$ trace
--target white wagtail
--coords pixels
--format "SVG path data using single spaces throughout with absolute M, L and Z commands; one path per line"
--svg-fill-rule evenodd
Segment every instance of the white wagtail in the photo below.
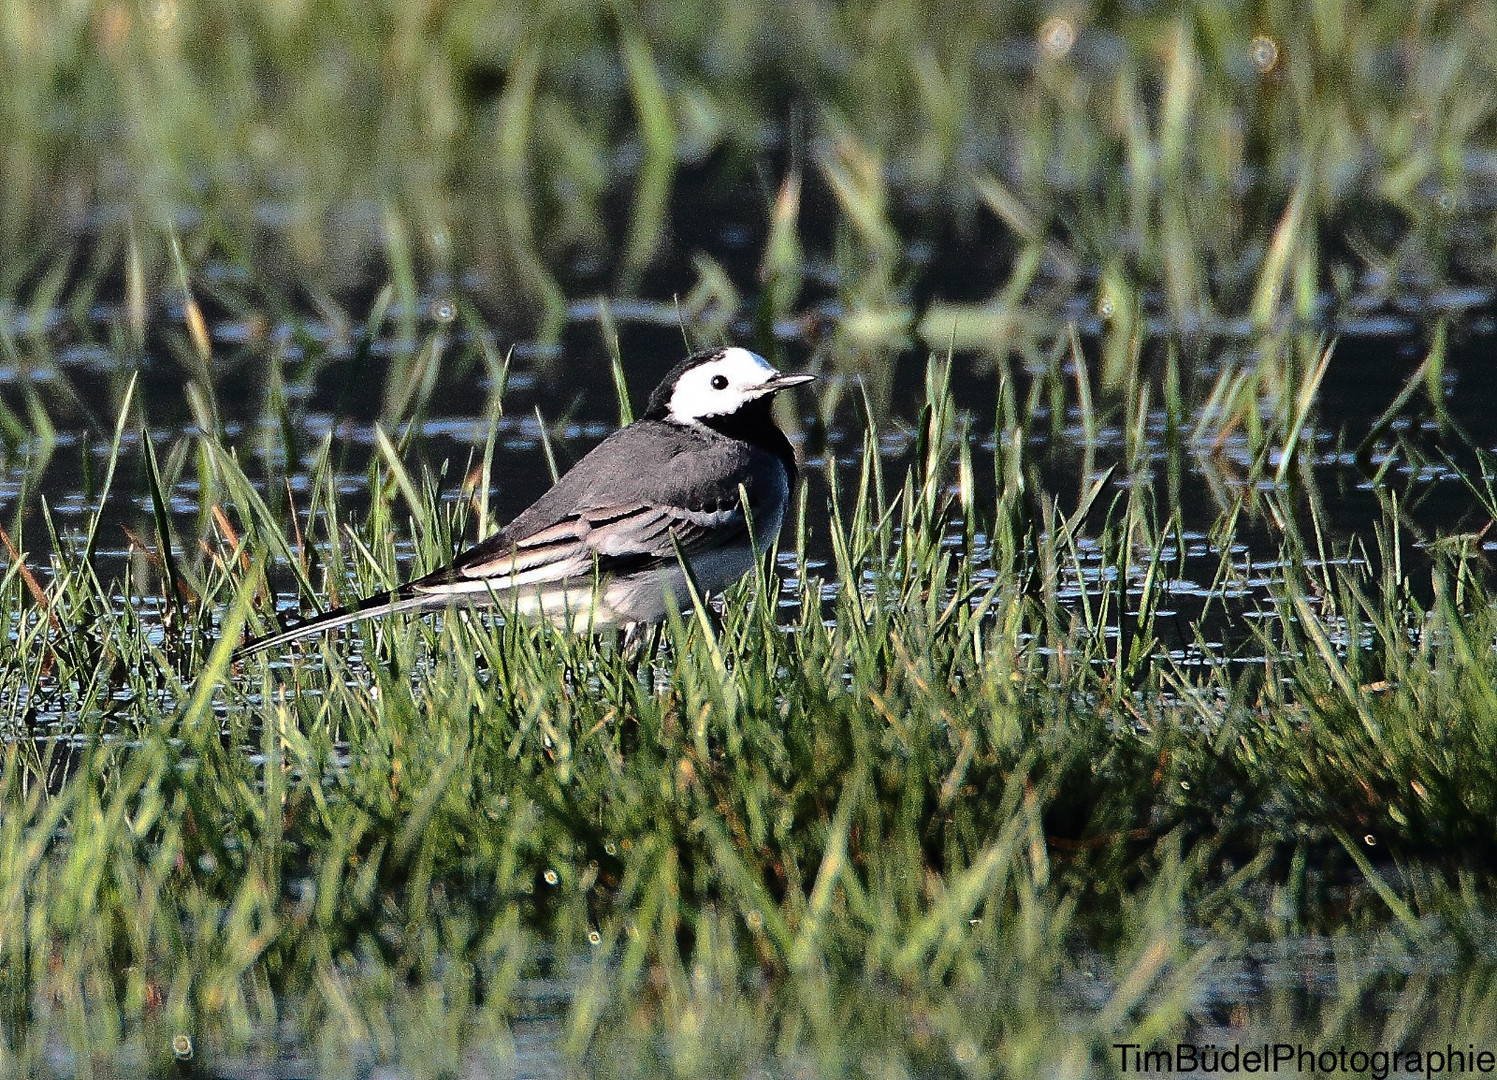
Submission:
M 244 644 L 237 653 L 241 657 L 353 622 L 392 613 L 425 611 L 460 604 L 495 606 L 583 633 L 656 623 L 690 602 L 682 560 L 703 592 L 719 592 L 746 574 L 779 534 L 796 476 L 795 453 L 770 413 L 775 393 L 813 380 L 810 374 L 782 374 L 749 349 L 730 347 L 699 352 L 672 369 L 654 391 L 644 416 L 606 438 L 506 527 L 441 568 L 400 587 Z

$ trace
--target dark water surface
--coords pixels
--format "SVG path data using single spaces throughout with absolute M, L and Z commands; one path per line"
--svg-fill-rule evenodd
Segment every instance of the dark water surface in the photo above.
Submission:
M 1399 492 L 1412 521 L 1430 533 L 1481 529 L 1486 523 L 1457 468 L 1472 468 L 1471 447 L 1497 450 L 1497 371 L 1489 361 L 1495 342 L 1490 295 L 1471 293 L 1481 303 L 1454 328 L 1441 377 L 1444 417 L 1418 395 L 1359 463 L 1358 446 L 1422 361 L 1432 324 L 1409 316 L 1343 325 L 1314 412 L 1304 460 L 1324 522 L 1338 547 L 1366 533 L 1379 514 L 1380 494 L 1368 472 L 1395 454 L 1380 487 Z M 480 459 L 491 422 L 496 430 L 490 510 L 498 522 L 514 517 L 550 485 L 542 425 L 562 471 L 618 425 L 618 408 L 593 304 L 578 304 L 576 321 L 556 349 L 512 347 L 499 416 L 486 414 L 501 390 L 478 359 L 473 330 L 455 331 L 429 395 L 415 415 L 389 428 L 393 438 L 409 437 L 412 475 L 440 474 L 444 498 L 459 498 L 462 478 Z M 332 437 L 344 513 L 367 505 L 367 470 L 384 408 L 389 367 L 402 346 L 389 340 L 336 342 L 338 332 L 309 314 L 270 333 L 286 341 L 275 358 L 233 356 L 234 325 L 214 327 L 216 347 L 229 357 L 214 364 L 220 430 L 272 505 L 285 505 L 285 488 L 305 507 L 309 466 L 325 439 Z M 0 394 L 33 388 L 57 426 L 49 457 L 36 469 L 41 439 L 15 440 L 0 467 L 0 517 L 23 541 L 30 565 L 45 567 L 53 553 L 40 511 L 44 501 L 67 547 L 73 545 L 96 509 L 124 383 L 135 364 L 106 345 L 65 344 L 32 371 L 0 364 Z M 1043 408 L 1020 422 L 1044 489 L 1072 506 L 1097 473 L 1112 467 L 1111 488 L 1153 484 L 1162 506 L 1179 506 L 1190 546 L 1252 486 L 1264 488 L 1247 436 L 1239 430 L 1214 441 L 1190 439 L 1196 416 L 1173 422 L 1161 405 L 1150 409 L 1144 467 L 1126 473 L 1121 410 L 1098 388 L 1102 404 L 1091 453 L 1083 453 L 1086 426 L 1073 403 L 1057 418 Z M 859 394 L 867 392 L 879 414 L 879 443 L 890 477 L 900 477 L 914 445 L 929 351 L 912 346 L 889 357 L 889 374 L 863 375 L 831 346 L 790 338 L 778 343 L 782 368 L 818 370 L 822 382 L 791 396 L 783 415 L 804 462 L 814 556 L 826 557 L 827 470 L 834 460 L 844 476 L 856 475 L 864 446 Z M 969 424 L 978 506 L 993 503 L 999 378 L 1010 374 L 1021 401 L 1035 373 L 977 352 L 952 356 L 952 397 Z M 138 429 L 125 426 L 114 488 L 103 507 L 98 569 L 104 581 L 121 576 L 131 552 L 126 531 L 155 540 Z M 660 324 L 664 305 L 618 305 L 619 343 L 636 410 L 659 379 L 688 350 L 680 327 Z M 137 394 L 161 458 L 187 447 L 198 428 L 185 391 L 187 371 L 164 347 L 141 362 Z M 183 544 L 208 533 L 208 509 L 194 469 L 187 467 L 169 494 L 176 533 Z M 1244 342 L 1220 338 L 1192 344 L 1198 359 L 1181 380 L 1209 384 L 1222 364 L 1243 363 Z M 1241 557 L 1269 563 L 1278 555 L 1272 530 L 1255 530 L 1248 514 Z M 1198 563 L 1203 581 L 1184 576 L 1174 587 L 1184 595 L 1209 587 L 1216 557 Z M 281 401 L 270 399 L 264 364 L 283 364 Z M 1099 344 L 1084 333 L 1079 339 L 1090 368 Z M 1290 503 L 1307 497 L 1301 483 L 1280 491 Z M 1171 339 L 1163 336 L 1148 347 L 1162 353 Z M 486 343 L 494 352 L 511 348 L 495 338 Z M 324 349 L 314 368 L 305 354 Z M 1068 359 L 1060 377 L 1075 379 Z
M 451 497 L 481 451 L 502 389 L 490 507 L 500 521 L 516 515 L 550 483 L 541 438 L 543 421 L 563 469 L 616 426 L 618 416 L 605 341 L 613 325 L 636 409 L 665 371 L 684 355 L 702 313 L 684 310 L 704 256 L 721 269 L 741 300 L 736 316 L 716 322 L 720 338 L 758 349 L 784 369 L 815 369 L 824 380 L 791 398 L 785 414 L 806 465 L 813 523 L 824 513 L 827 462 L 856 467 L 863 443 L 857 382 L 869 396 L 888 463 L 905 462 L 923 395 L 926 360 L 934 351 L 913 332 L 934 311 L 999 296 L 1019 256 L 1013 237 L 991 214 L 952 220 L 904 207 L 922 238 L 901 255 L 906 279 L 894 292 L 897 331 L 870 343 L 850 331 L 843 269 L 807 255 L 797 317 L 764 324 L 760 272 L 767 232 L 762 193 L 743 177 L 728 185 L 711 162 L 680 170 L 670 199 L 671 244 L 640 283 L 642 299 L 603 301 L 615 268 L 581 259 L 552 268 L 571 302 L 568 325 L 555 345 L 528 342 L 458 273 L 433 273 L 415 297 L 396 297 L 377 326 L 364 325 L 384 280 L 375 266 L 344 282 L 339 297 L 311 299 L 292 283 L 255 281 L 253 268 L 215 260 L 193 270 L 214 353 L 205 369 L 192 354 L 181 295 L 150 307 L 142 345 L 129 341 L 125 282 L 107 276 L 90 309 L 0 307 L 0 399 L 13 418 L 0 440 L 0 522 L 22 534 L 33 565 L 45 565 L 52 552 L 38 512 L 43 499 L 65 536 L 94 513 L 125 381 L 138 372 L 137 402 L 163 458 L 199 428 L 187 383 L 208 379 L 222 436 L 275 504 L 306 493 L 308 463 L 331 434 L 347 507 L 360 508 L 377 425 L 412 440 L 407 465 L 446 472 L 442 490 Z M 1497 448 L 1497 377 L 1489 361 L 1497 335 L 1497 289 L 1461 276 L 1392 279 L 1378 267 L 1353 260 L 1361 268 L 1316 298 L 1317 321 L 1298 332 L 1337 343 L 1312 415 L 1305 462 L 1333 537 L 1362 536 L 1380 506 L 1367 472 L 1395 453 L 1381 487 L 1399 491 L 1417 524 L 1433 531 L 1483 527 L 1445 455 L 1469 466 L 1471 447 Z M 1025 333 L 952 355 L 952 395 L 970 423 L 980 504 L 991 501 L 998 390 L 1005 374 L 1021 402 L 1034 379 L 1076 380 L 1067 334 L 1074 334 L 1092 386 L 1095 416 L 1082 417 L 1071 395 L 1061 417 L 1043 410 L 1018 419 L 1045 489 L 1072 504 L 1097 472 L 1124 462 L 1124 389 L 1098 386 L 1110 325 L 1101 269 L 1047 259 L 1018 312 Z M 1145 464 L 1113 474 L 1113 487 L 1152 482 L 1162 505 L 1179 505 L 1187 529 L 1206 531 L 1256 479 L 1251 443 L 1239 428 L 1188 438 L 1218 377 L 1259 364 L 1264 335 L 1240 317 L 1180 324 L 1159 295 L 1138 297 L 1139 372 L 1152 385 Z M 100 575 L 116 577 L 129 551 L 121 525 L 144 538 L 152 533 L 135 424 L 123 432 L 120 476 L 104 512 Z M 1449 329 L 1439 412 L 1417 394 L 1358 464 L 1355 451 L 1422 361 L 1440 324 Z M 800 237 L 807 253 L 834 251 L 833 203 L 825 184 L 805 185 Z M 190 467 L 170 494 L 179 538 L 206 536 L 208 509 Z M 1187 415 L 1169 417 L 1159 389 L 1160 372 L 1173 354 Z M 50 445 L 27 422 L 29 395 L 40 402 L 56 431 Z M 1343 258 L 1334 238 L 1371 222 L 1326 225 L 1329 263 Z M 437 341 L 441 358 L 420 377 L 420 352 Z M 1089 423 L 1097 435 L 1091 454 L 1081 453 Z M 1254 544 L 1252 558 L 1272 559 L 1274 547 Z M 504 387 L 494 385 L 499 361 L 506 361 Z M 88 266 L 86 247 L 74 260 L 80 275 Z

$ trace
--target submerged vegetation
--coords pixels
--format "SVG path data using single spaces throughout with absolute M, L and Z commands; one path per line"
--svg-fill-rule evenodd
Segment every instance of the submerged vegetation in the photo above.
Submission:
M 1296 1042 L 1369 1049 L 1497 1045 L 1496 615 L 1488 533 L 1497 502 L 1483 345 L 1492 335 L 1493 14 L 1485 4 L 1030 11 L 906 2 L 665 7 L 233 4 L 162 1 L 0 9 L 0 1015 L 0 1075 L 486 1074 L 994 1076 L 1118 1069 L 1117 1044 Z M 775 559 L 737 588 L 663 626 L 646 653 L 472 614 L 378 621 L 241 665 L 232 647 L 291 608 L 344 602 L 449 560 L 630 409 L 629 392 L 684 352 L 683 341 L 735 340 L 827 377 L 795 427 L 808 475 Z

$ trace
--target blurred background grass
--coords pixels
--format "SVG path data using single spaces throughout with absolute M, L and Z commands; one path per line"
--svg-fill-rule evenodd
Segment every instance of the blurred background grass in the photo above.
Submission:
M 576 295 L 683 297 L 711 277 L 690 259 L 712 228 L 683 184 L 711 191 L 747 231 L 728 277 L 781 317 L 793 313 L 803 276 L 832 283 L 844 332 L 873 343 L 914 326 L 931 300 L 982 301 L 1010 286 L 966 332 L 986 340 L 1011 335 L 1015 301 L 1043 316 L 1060 295 L 1088 292 L 1118 307 L 1140 290 L 1186 329 L 1220 317 L 1315 316 L 1321 294 L 1350 296 L 1372 268 L 1384 280 L 1425 282 L 1490 272 L 1497 17 L 1488 3 L 1082 4 L 1065 7 L 959 3 L 746 4 L 252 3 L 9 3 L 0 10 L 0 295 L 15 302 L 87 288 L 76 262 L 107 265 L 133 223 L 153 285 L 168 276 L 162 231 L 175 224 L 199 259 L 208 253 L 250 270 L 258 287 L 347 298 L 381 279 L 390 233 L 407 237 L 421 280 L 453 281 L 516 334 L 553 333 Z M 927 324 L 933 341 L 951 336 L 950 318 Z M 967 238 L 962 263 L 949 266 L 953 238 Z

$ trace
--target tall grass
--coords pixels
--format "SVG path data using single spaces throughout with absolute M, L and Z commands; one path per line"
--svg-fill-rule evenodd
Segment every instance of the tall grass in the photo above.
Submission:
M 1383 1047 L 1493 1042 L 1493 589 L 1479 531 L 1430 535 L 1417 511 L 1420 470 L 1439 465 L 1496 515 L 1492 462 L 1468 447 L 1445 402 L 1446 326 L 1370 429 L 1342 434 L 1381 510 L 1369 529 L 1336 528 L 1316 463 L 1336 326 L 1481 273 L 1480 169 L 1491 133 L 1492 18 L 1485 8 L 1101 9 L 1095 16 L 870 6 L 378 6 L 355 18 L 330 6 L 104 3 L 0 10 L 0 460 L 9 484 L 0 603 L 0 1075 L 225 1074 L 287 1054 L 329 1077 L 387 1065 L 413 1078 L 503 1071 L 524 1060 L 608 1075 L 1018 1075 L 1115 1067 L 1114 1044 L 1302 1038 Z M 672 618 L 646 653 L 471 614 L 377 621 L 241 666 L 230 650 L 284 607 L 344 603 L 442 563 L 492 527 L 512 338 L 551 338 L 596 311 L 624 421 L 631 415 L 620 323 L 667 310 L 689 340 L 745 338 L 768 355 L 805 354 L 830 376 L 807 439 L 810 479 L 775 559 L 718 602 Z M 423 461 L 422 421 L 452 385 L 480 388 L 490 431 L 465 474 Z M 350 496 L 348 439 L 310 434 L 308 397 L 332 384 L 374 406 L 359 494 Z M 750 258 L 718 236 L 675 250 L 698 208 L 677 200 L 702 178 L 756 244 Z M 896 402 L 895 360 L 931 349 L 920 402 Z M 78 491 L 58 492 L 47 470 L 75 454 Z M 1434 449 L 1401 423 L 1417 407 L 1439 428 Z M 111 510 L 139 506 L 120 557 Z M 1048 466 L 1068 438 L 1079 444 L 1063 485 Z M 560 465 L 538 407 L 546 465 Z
M 1045 491 L 1026 453 L 1025 423 L 1000 417 L 997 494 L 976 494 L 970 421 L 951 396 L 946 364 L 931 363 L 909 470 L 887 471 L 872 422 L 850 466 L 828 461 L 829 535 L 815 536 L 804 503 L 775 563 L 705 609 L 671 620 L 642 660 L 599 641 L 478 617 L 379 620 L 266 661 L 229 665 L 240 628 L 266 624 L 268 566 L 289 570 L 303 600 L 360 596 L 450 557 L 470 513 L 406 470 L 393 441 L 369 463 L 370 512 L 351 522 L 336 493 L 335 455 L 323 448 L 309 482 L 314 498 L 294 530 L 211 429 L 147 455 L 140 495 L 164 503 L 174 463 L 195 456 L 219 510 L 211 543 L 194 551 L 157 512 L 152 571 L 124 588 L 161 591 L 157 617 L 117 605 L 89 549 L 59 535 L 55 573 L 38 603 L 12 563 L 0 594 L 13 643 L 0 671 L 9 735 L 0 776 L 0 1063 L 10 1072 L 164 1071 L 186 1052 L 208 1071 L 277 1054 L 283 1039 L 327 1076 L 378 1061 L 420 1077 L 513 1060 L 517 1024 L 544 1018 L 546 1053 L 587 1070 L 619 1075 L 769 1071 L 1013 1074 L 1104 1065 L 1114 1042 L 1150 1045 L 1212 1030 L 1222 983 L 1268 948 L 1339 956 L 1332 977 L 1235 1001 L 1238 1030 L 1367 1041 L 1490 1038 L 1490 715 L 1492 607 L 1485 569 L 1459 545 L 1436 552 L 1427 584 L 1408 580 L 1406 524 L 1394 499 L 1374 543 L 1344 551 L 1266 495 L 1264 510 L 1281 525 L 1281 575 L 1249 641 L 1214 646 L 1209 612 L 1188 629 L 1197 662 L 1167 645 L 1171 582 L 1187 572 L 1182 515 L 1142 485 L 1102 475 L 1071 500 Z M 1295 458 L 1314 368 L 1268 435 Z M 1203 555 L 1230 594 L 1236 521 L 1227 514 Z M 1142 426 L 1147 394 L 1121 398 L 1123 428 Z M 81 737 L 47 737 L 38 709 Z M 1406 962 L 1353 963 L 1392 950 Z M 1264 452 L 1254 475 L 1283 470 Z

